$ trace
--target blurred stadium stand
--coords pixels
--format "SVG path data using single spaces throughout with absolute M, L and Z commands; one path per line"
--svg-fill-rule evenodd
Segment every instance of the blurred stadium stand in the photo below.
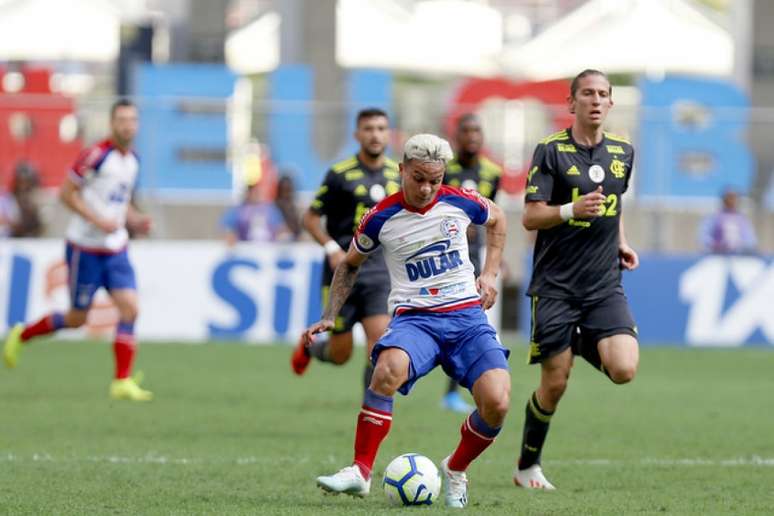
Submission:
M 109 2 L 82 19 L 102 19 L 115 31 L 99 31 L 105 52 L 62 55 L 61 49 L 37 47 L 26 64 L 16 47 L 0 47 L 0 186 L 7 188 L 14 165 L 24 159 L 41 171 L 47 237 L 61 238 L 68 216 L 56 199 L 56 189 L 79 150 L 108 132 L 106 111 L 119 92 L 129 94 L 141 108 L 141 128 L 137 144 L 142 166 L 138 203 L 155 217 L 153 240 L 216 240 L 220 215 L 239 198 L 246 182 L 259 182 L 270 197 L 278 169 L 294 170 L 301 202 L 308 202 L 328 165 L 355 151 L 351 137 L 354 112 L 372 104 L 388 110 L 395 128 L 391 153 L 396 159 L 403 139 L 416 132 L 435 132 L 447 135 L 455 116 L 467 111 L 478 111 L 484 122 L 488 155 L 506 169 L 500 201 L 509 217 L 507 290 L 511 293 L 522 282 L 531 236 L 520 229 L 524 175 L 537 140 L 570 124 L 564 101 L 568 87 L 567 77 L 515 78 L 516 71 L 507 69 L 508 59 L 532 36 L 548 33 L 553 22 L 575 7 L 594 5 L 594 0 L 496 1 L 454 7 L 477 22 L 469 30 L 500 34 L 500 43 L 458 48 L 465 58 L 429 62 L 428 54 L 442 52 L 457 40 L 466 19 L 437 23 L 424 39 L 414 32 L 417 22 L 443 16 L 440 3 L 399 0 L 380 2 L 242 0 L 192 3 L 161 0 L 157 2 Z M 611 70 L 616 104 L 608 120 L 608 130 L 633 140 L 638 156 L 634 183 L 624 202 L 628 238 L 638 252 L 681 256 L 701 250 L 695 231 L 704 217 L 716 209 L 720 190 L 731 185 L 745 195 L 742 207 L 755 223 L 761 255 L 774 255 L 774 148 L 769 140 L 774 128 L 774 37 L 768 29 L 774 22 L 774 3 L 758 0 L 729 3 L 724 10 L 709 10 L 705 1 L 666 2 L 706 28 L 729 34 L 734 42 L 734 70 L 724 75 L 681 74 L 679 67 L 659 70 Z M 363 49 L 343 57 L 335 27 L 347 25 L 378 36 L 374 21 L 348 17 L 346 9 L 374 9 L 388 16 L 398 39 L 389 33 L 369 57 L 379 69 L 362 69 Z M 22 22 L 28 9 L 42 9 L 40 1 L 0 0 Z M 395 60 L 395 39 L 410 41 Z M 481 67 L 463 71 L 465 59 L 483 63 Z M 624 17 L 627 11 L 618 6 L 606 16 Z M 572 63 L 579 70 L 596 62 Z

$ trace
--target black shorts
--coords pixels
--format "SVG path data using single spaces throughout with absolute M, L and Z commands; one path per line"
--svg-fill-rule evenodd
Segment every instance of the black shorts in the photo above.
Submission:
M 337 316 L 332 334 L 341 334 L 351 332 L 354 325 L 367 317 L 378 315 L 389 315 L 388 304 L 388 299 L 390 291 L 390 282 L 387 278 L 385 282 L 378 282 L 374 281 L 364 282 L 356 281 L 350 294 Z M 325 284 L 322 289 L 323 305 L 327 304 L 330 286 Z
M 581 342 L 591 342 L 596 343 L 603 338 L 624 333 L 637 338 L 637 330 L 623 289 L 619 288 L 608 295 L 591 301 L 581 301 L 564 299 L 544 298 L 537 296 L 531 296 L 531 327 L 528 363 L 532 364 L 540 362 L 563 351 L 572 345 Z

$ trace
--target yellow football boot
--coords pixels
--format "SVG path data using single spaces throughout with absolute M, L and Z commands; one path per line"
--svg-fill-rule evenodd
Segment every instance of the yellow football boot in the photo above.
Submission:
M 110 389 L 110 398 L 117 400 L 144 401 L 149 401 L 153 399 L 153 393 L 138 387 L 143 375 L 139 374 L 136 376 L 123 379 L 114 379 L 111 384 Z
M 4 362 L 8 368 L 15 368 L 18 362 L 19 355 L 22 347 L 21 337 L 24 327 L 22 323 L 18 323 L 13 326 L 6 338 L 3 351 Z

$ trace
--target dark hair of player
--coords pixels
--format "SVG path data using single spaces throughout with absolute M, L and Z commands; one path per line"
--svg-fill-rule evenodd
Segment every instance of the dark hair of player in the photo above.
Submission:
M 457 120 L 457 130 L 460 130 L 464 124 L 470 121 L 479 122 L 481 121 L 478 115 L 474 113 L 466 113 L 459 116 Z
M 121 107 L 135 107 L 135 104 L 130 100 L 126 98 L 120 98 L 113 103 L 110 110 L 111 119 L 115 114 L 116 110 Z
M 389 119 L 389 118 L 386 112 L 379 108 L 374 107 L 370 107 L 359 111 L 356 118 L 356 126 L 364 119 L 376 117 L 383 117 Z
M 607 76 L 604 72 L 594 69 L 585 69 L 574 78 L 571 84 L 571 97 L 574 98 L 576 93 L 579 88 L 579 83 L 581 79 L 587 76 L 594 75 L 598 75 L 602 77 L 608 81 L 609 87 L 609 93 L 612 94 L 612 86 Z

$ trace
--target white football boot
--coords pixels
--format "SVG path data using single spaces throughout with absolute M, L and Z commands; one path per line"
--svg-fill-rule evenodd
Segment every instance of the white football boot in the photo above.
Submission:
M 316 480 L 318 486 L 325 491 L 335 494 L 344 493 L 354 496 L 363 497 L 369 494 L 371 482 L 371 479 L 366 480 L 363 476 L 360 470 L 355 464 L 344 468 L 332 475 L 328 476 L 319 476 Z
M 448 467 L 448 462 L 451 457 L 446 457 L 441 464 L 441 469 L 444 476 L 445 498 L 446 506 L 452 508 L 464 508 L 467 504 L 467 477 L 465 472 L 452 471 Z
M 535 464 L 527 469 L 521 470 L 516 467 L 513 474 L 513 480 L 515 485 L 529 489 L 556 490 L 555 486 L 550 483 L 545 477 L 539 464 Z

